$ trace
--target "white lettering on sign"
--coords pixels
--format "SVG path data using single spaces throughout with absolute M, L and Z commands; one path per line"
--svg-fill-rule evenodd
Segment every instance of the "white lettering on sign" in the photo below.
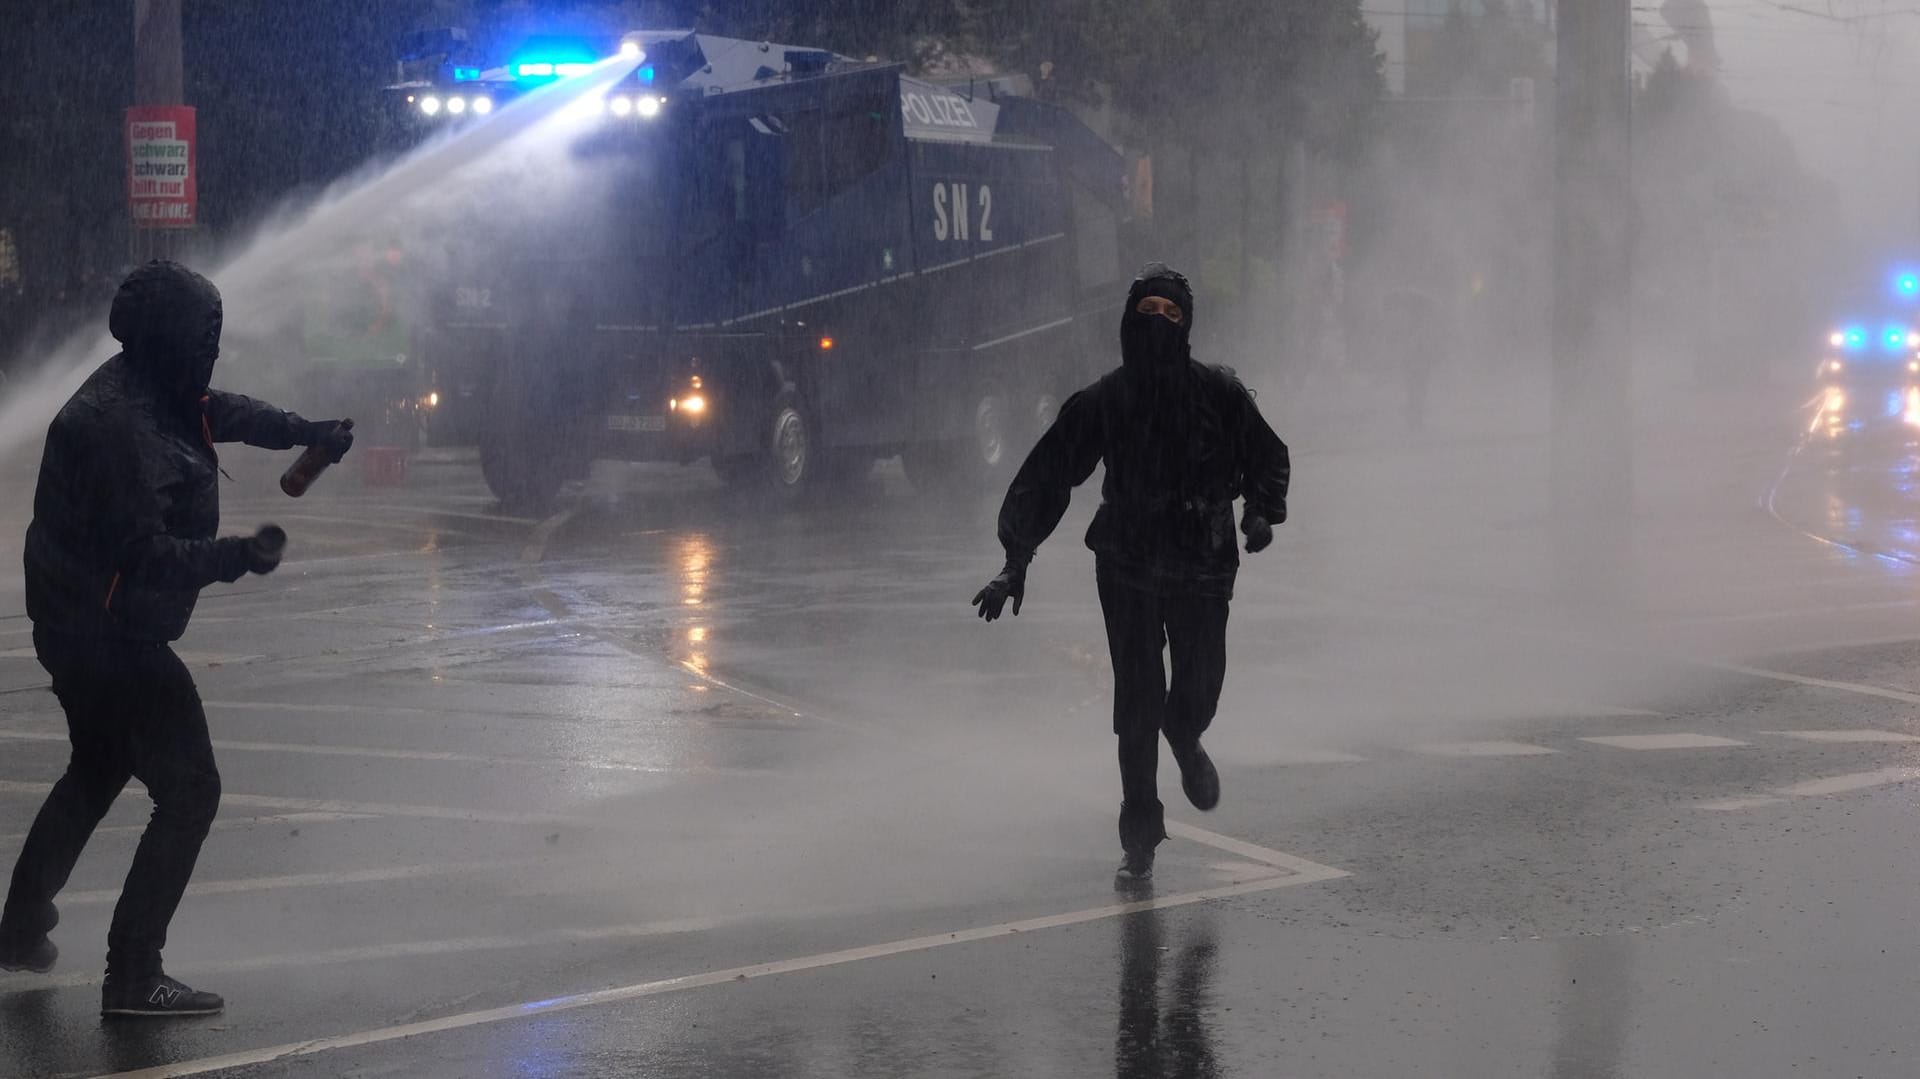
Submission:
M 903 91 L 901 100 L 903 116 L 907 123 L 922 126 L 960 128 L 979 131 L 980 125 L 967 100 L 953 94 L 928 94 L 915 91 Z
M 139 122 L 130 125 L 131 195 L 133 199 L 186 199 L 189 174 L 190 149 L 187 141 L 177 138 L 176 124 L 170 122 Z M 156 216 L 192 217 L 190 212 L 184 215 L 161 214 Z M 141 219 L 152 219 L 155 214 L 135 215 Z
M 455 288 L 455 303 L 458 308 L 468 310 L 488 310 L 492 308 L 493 303 L 490 289 L 462 286 Z
M 938 182 L 933 187 L 934 236 L 937 241 L 968 241 L 973 239 L 972 209 L 977 205 L 980 211 L 978 239 L 983 242 L 991 242 L 995 239 L 992 226 L 993 198 L 990 185 L 982 184 L 977 193 L 977 203 L 970 198 L 970 185 L 960 182 Z

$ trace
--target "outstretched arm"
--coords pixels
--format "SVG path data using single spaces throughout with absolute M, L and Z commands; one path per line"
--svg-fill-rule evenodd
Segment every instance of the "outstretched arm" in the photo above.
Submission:
M 331 426 L 312 423 L 294 413 L 280 410 L 269 404 L 243 395 L 210 389 L 206 405 L 206 414 L 210 435 L 215 442 L 238 442 L 264 449 L 281 450 L 312 444 L 324 431 L 315 429 Z
M 1014 614 L 1018 616 L 1024 599 L 1025 571 L 1037 548 L 1055 530 L 1069 503 L 1072 488 L 1087 480 L 1100 459 L 1099 415 L 1088 390 L 1071 396 L 1062 406 L 1059 415 L 1028 456 L 1010 486 L 999 515 L 998 535 L 1008 557 L 1002 572 L 972 599 L 983 620 L 996 620 L 1010 597 Z
M 300 446 L 325 445 L 336 463 L 352 445 L 351 424 L 346 421 L 308 421 L 294 413 L 280 410 L 268 403 L 237 394 L 211 389 L 207 398 L 206 412 L 210 437 L 216 442 L 240 442 L 263 449 L 282 450 Z
M 1088 479 L 1100 460 L 1099 417 L 1090 391 L 1082 391 L 1066 399 L 1056 419 L 1029 454 L 1010 485 L 998 517 L 998 535 L 1010 562 L 1025 566 L 1062 519 L 1070 501 L 1071 490 Z

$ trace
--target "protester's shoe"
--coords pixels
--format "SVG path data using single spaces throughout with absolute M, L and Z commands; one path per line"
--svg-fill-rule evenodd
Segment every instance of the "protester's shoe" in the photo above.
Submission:
M 1126 850 L 1122 865 L 1117 869 L 1115 880 L 1117 886 L 1123 886 L 1142 884 L 1151 880 L 1153 873 L 1154 853 L 1152 848 L 1141 850 Z
M 1210 811 L 1218 805 L 1220 798 L 1220 782 L 1217 770 L 1203 747 L 1196 740 L 1188 745 L 1171 747 L 1180 769 L 1183 792 L 1194 807 L 1202 811 Z
M 58 949 L 46 935 L 42 934 L 37 939 L 19 940 L 0 937 L 0 970 L 41 974 L 50 972 L 57 962 Z
M 141 978 L 119 978 L 109 975 L 102 989 L 102 1015 L 109 1017 L 174 1017 L 217 1015 L 224 1009 L 224 1000 L 216 994 L 196 991 L 163 973 Z

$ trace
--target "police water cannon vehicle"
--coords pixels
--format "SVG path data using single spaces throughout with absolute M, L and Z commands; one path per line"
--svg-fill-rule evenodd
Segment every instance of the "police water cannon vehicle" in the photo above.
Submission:
M 620 54 L 637 63 L 630 75 L 568 110 L 577 124 L 547 181 L 501 185 L 446 242 L 452 273 L 439 286 L 425 348 L 442 396 L 467 403 L 488 482 L 505 504 L 541 506 L 594 459 L 710 461 L 724 479 L 793 498 L 900 454 L 916 487 L 948 488 L 984 482 L 1016 464 L 1066 394 L 1110 365 L 1132 217 L 1123 155 L 1064 109 L 1013 92 L 1006 81 L 946 86 L 908 76 L 902 67 L 814 49 L 680 32 L 643 32 L 567 48 L 540 42 L 489 68 L 464 60 L 451 40 L 392 91 L 396 107 L 424 127 L 495 120 L 520 97 Z
M 1828 332 L 1815 373 L 1816 391 L 1808 406 L 1812 414 L 1807 434 L 1833 440 L 1872 434 L 1896 433 L 1906 439 L 1920 429 L 1920 331 L 1902 319 L 1889 319 L 1879 323 L 1850 322 Z

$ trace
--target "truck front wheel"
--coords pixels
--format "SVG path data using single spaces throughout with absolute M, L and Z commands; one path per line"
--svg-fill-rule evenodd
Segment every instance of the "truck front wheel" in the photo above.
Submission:
M 801 396 L 793 390 L 784 390 L 775 399 L 768 431 L 767 472 L 769 484 L 777 497 L 784 502 L 797 502 L 822 483 L 827 467 L 827 457 L 814 416 Z
M 566 459 L 546 448 L 535 446 L 530 441 L 494 432 L 482 433 L 478 446 L 482 473 L 491 491 L 499 499 L 503 509 L 511 513 L 544 514 L 552 509 L 566 477 Z

